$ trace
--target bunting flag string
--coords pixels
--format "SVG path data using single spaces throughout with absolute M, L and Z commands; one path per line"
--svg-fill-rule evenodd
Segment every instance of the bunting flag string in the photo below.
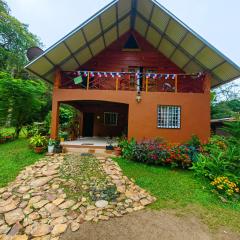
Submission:
M 166 73 L 151 73 L 147 72 L 143 73 L 139 72 L 108 72 L 90 71 L 77 71 L 76 73 L 76 77 L 74 77 L 79 79 L 76 81 L 83 81 L 81 80 L 82 77 L 86 77 L 89 75 L 91 78 L 96 76 L 99 77 L 105 77 L 105 78 L 109 77 L 113 78 L 115 77 L 119 77 L 117 78 L 123 77 L 127 75 L 135 75 L 136 78 L 146 77 L 147 79 L 151 78 L 156 79 L 160 79 L 164 78 L 166 80 L 170 79 L 174 80 L 176 76 L 176 74 L 172 74 Z M 204 73 L 199 73 L 195 74 L 177 74 L 178 75 L 184 75 L 198 76 L 198 77 L 202 75 Z M 81 76 L 81 78 L 79 77 Z

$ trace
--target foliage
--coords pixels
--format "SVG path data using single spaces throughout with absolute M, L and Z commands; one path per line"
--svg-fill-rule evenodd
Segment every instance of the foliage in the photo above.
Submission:
M 188 144 L 186 145 L 192 146 L 196 148 L 200 148 L 201 146 L 201 142 L 198 136 L 196 135 L 192 135 L 191 139 L 185 143 Z
M 118 140 L 118 146 L 121 148 L 122 152 L 122 156 L 127 159 L 132 159 L 133 148 L 136 144 L 135 138 L 134 140 L 133 138 L 129 141 L 125 138 Z
M 46 146 L 48 141 L 46 137 L 38 134 L 36 135 L 32 137 L 31 137 L 29 142 L 31 146 L 38 147 L 44 147 Z
M 101 165 L 95 157 L 91 156 L 82 156 L 80 160 L 78 155 L 69 155 L 64 161 L 60 168 L 60 172 L 63 178 L 67 179 L 66 183 L 63 186 L 68 196 L 75 199 L 81 199 L 79 198 L 84 197 L 91 203 L 99 200 L 116 201 L 119 195 L 117 191 L 116 186 L 107 178 L 106 174 L 103 170 Z
M 49 138 L 48 142 L 48 146 L 55 146 L 56 144 L 56 140 Z
M 129 143 L 126 139 L 119 142 L 119 146 L 121 147 L 123 157 L 131 160 L 143 163 L 150 164 L 169 166 L 170 165 L 171 167 L 188 168 L 192 163 L 192 161 L 195 161 L 195 154 L 199 151 L 199 147 L 194 146 L 189 143 L 184 145 L 176 145 L 178 144 L 172 145 L 168 144 L 157 141 L 144 141 L 137 143 L 133 138 Z M 198 144 L 195 137 L 194 144 Z
M 66 132 L 60 131 L 59 134 L 59 138 L 64 138 L 62 139 L 67 140 L 68 136 L 68 133 Z
M 20 138 L 18 140 L 1 145 L 0 146 L 0 187 L 6 186 L 8 182 L 10 182 L 15 179 L 15 178 L 23 168 L 31 164 L 35 163 L 38 159 L 42 157 L 42 155 L 37 154 L 30 150 L 28 146 L 28 142 L 26 139 Z
M 233 137 L 240 141 L 240 113 L 234 115 L 236 121 L 230 122 L 225 122 L 224 125 L 223 130 L 228 133 Z
M 26 126 L 27 133 L 27 137 L 31 137 L 37 134 L 44 135 L 48 135 L 49 131 L 49 129 L 46 125 L 45 122 L 40 123 L 36 122 L 33 122 L 35 123 Z
M 47 86 L 41 81 L 35 81 L 19 79 L 13 79 L 10 75 L 6 73 L 0 72 L 0 125 L 5 126 L 3 125 L 11 126 L 15 128 L 15 136 L 18 137 L 22 127 L 35 121 L 41 121 L 45 116 L 48 110 L 50 99 L 48 92 Z
M 61 125 L 65 125 L 67 124 L 74 118 L 76 110 L 72 107 L 64 104 L 62 104 L 60 108 L 59 118 L 60 122 Z
M 69 135 L 77 136 L 80 134 L 78 134 L 80 126 L 78 111 L 72 107 L 65 104 L 61 104 L 59 114 L 59 125 L 60 123 L 59 129 L 60 127 L 59 133 L 59 137 L 62 137 L 66 139 Z M 47 128 L 50 129 L 51 119 L 51 111 L 50 111 L 45 118 L 45 120 L 44 121 Z
M 0 3 L 0 63 L 0 71 L 3 70 L 13 74 L 14 77 L 22 77 L 26 78 L 27 73 L 23 69 L 24 65 L 27 63 L 26 54 L 27 49 L 31 47 L 41 45 L 39 39 L 33 34 L 28 30 L 28 25 L 22 23 L 14 17 L 10 15 L 10 10 L 6 2 L 1 0 Z
M 199 154 L 197 162 L 193 163 L 192 169 L 196 175 L 205 177 L 211 181 L 213 181 L 221 177 L 228 178 L 229 181 L 233 182 L 239 186 L 240 180 L 239 182 L 240 176 L 240 146 L 239 142 L 228 139 L 218 136 L 213 136 L 208 144 L 203 146 L 203 153 Z
M 216 102 L 212 104 L 211 109 L 211 115 L 212 119 L 219 119 L 223 118 L 232 117 L 237 113 L 240 112 L 240 100 L 238 99 L 233 99 L 231 100 L 227 100 L 219 102 Z
M 231 182 L 228 177 L 222 176 L 215 178 L 214 179 L 211 183 L 211 184 L 217 192 L 224 195 L 228 197 L 231 197 L 236 194 L 237 198 L 240 191 L 238 186 L 235 182 Z

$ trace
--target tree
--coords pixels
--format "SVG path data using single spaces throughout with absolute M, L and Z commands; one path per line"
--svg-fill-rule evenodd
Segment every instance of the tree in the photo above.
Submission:
M 39 46 L 41 45 L 38 37 L 31 33 L 28 29 L 28 25 L 22 23 L 14 17 L 10 15 L 10 10 L 6 2 L 2 0 L 0 0 L 0 71 L 6 71 L 10 73 L 15 77 L 21 77 L 27 74 L 23 69 L 24 65 L 27 63 L 26 54 L 27 49 L 34 46 Z
M 222 118 L 233 117 L 235 114 L 240 112 L 240 97 L 239 92 L 240 94 L 240 85 L 238 81 L 236 81 L 232 83 L 229 83 L 220 87 L 212 92 L 211 105 L 211 116 L 213 119 Z
M 15 137 L 18 138 L 20 132 L 23 126 L 33 123 L 35 121 L 42 121 L 46 115 L 49 110 L 49 106 L 50 98 L 46 85 L 41 81 L 36 81 L 19 79 L 15 79 L 11 77 L 9 73 L 0 72 L 0 125 L 4 125 L 11 126 L 15 128 Z

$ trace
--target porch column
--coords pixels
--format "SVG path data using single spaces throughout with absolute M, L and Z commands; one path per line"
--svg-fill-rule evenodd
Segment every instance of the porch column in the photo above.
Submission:
M 52 108 L 51 121 L 51 137 L 52 139 L 56 139 L 58 138 L 58 134 L 59 120 L 59 106 L 60 104 L 57 100 L 56 102 L 53 98 L 52 104 Z
M 54 85 L 53 89 L 52 106 L 51 123 L 51 138 L 53 139 L 57 139 L 58 137 L 59 118 L 59 112 L 60 102 L 55 99 L 55 94 L 58 90 L 61 84 L 61 73 L 59 69 L 57 69 L 55 73 Z

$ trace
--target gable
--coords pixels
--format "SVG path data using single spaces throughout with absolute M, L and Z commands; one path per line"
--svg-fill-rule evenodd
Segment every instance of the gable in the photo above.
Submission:
M 227 82 L 234 80 L 240 76 L 240 68 L 177 18 L 155 0 L 115 0 L 104 8 L 47 50 L 41 55 L 26 66 L 27 70 L 52 83 L 54 76 L 54 72 L 57 67 L 63 70 L 67 70 L 72 71 L 82 66 L 91 59 L 96 56 L 118 39 L 130 30 L 136 31 L 152 45 L 157 50 L 163 54 L 179 67 L 183 72 L 192 73 L 206 71 L 212 74 L 212 87 L 216 87 Z
M 81 66 L 78 70 L 84 70 L 99 71 L 103 72 L 107 71 L 118 72 L 127 72 L 130 67 L 135 67 L 139 66 L 151 69 L 153 68 L 159 72 L 164 73 L 184 73 L 179 67 L 158 51 L 147 41 L 140 35 L 134 31 L 129 31 L 96 56 L 92 58 L 86 63 Z M 139 47 L 139 51 L 135 51 L 124 49 L 125 44 L 131 36 L 135 39 Z

